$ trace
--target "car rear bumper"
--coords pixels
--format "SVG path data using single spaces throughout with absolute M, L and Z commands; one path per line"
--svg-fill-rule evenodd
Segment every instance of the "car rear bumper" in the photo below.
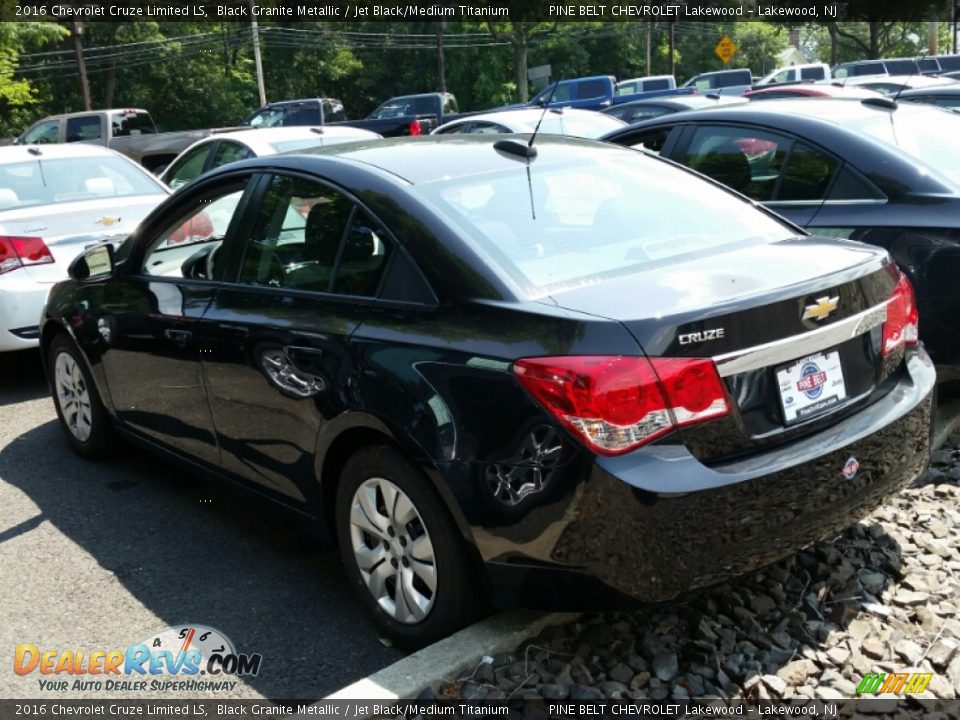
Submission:
M 821 539 L 831 537 L 862 518 L 886 498 L 914 480 L 927 466 L 936 375 L 928 356 L 922 350 L 910 358 L 900 383 L 883 399 L 829 429 L 758 456 L 712 468 L 701 464 L 680 445 L 655 445 L 623 457 L 596 459 L 590 474 L 554 524 L 548 546 L 545 536 L 526 546 L 543 549 L 539 558 L 532 558 L 521 549 L 485 558 L 491 596 L 496 605 L 553 608 L 602 607 L 625 597 L 655 603 L 761 568 Z M 860 466 L 850 478 L 843 471 L 852 457 Z
M 19 270 L 0 276 L 0 352 L 19 350 L 38 346 L 37 332 L 39 321 L 48 292 L 52 284 L 37 283 L 24 276 L 18 277 Z

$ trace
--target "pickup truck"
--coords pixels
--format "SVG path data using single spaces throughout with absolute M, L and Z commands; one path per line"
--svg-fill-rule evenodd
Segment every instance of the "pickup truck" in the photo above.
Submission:
M 107 109 L 50 116 L 36 122 L 15 139 L 14 144 L 87 142 L 105 146 L 126 155 L 154 173 L 159 173 L 183 150 L 198 140 L 215 132 L 211 129 L 159 133 L 153 120 L 147 111 L 140 109 Z
M 527 105 L 543 107 L 549 101 L 549 107 L 569 107 L 594 110 L 603 110 L 612 106 L 631 101 L 656 97 L 695 94 L 696 90 L 692 88 L 677 88 L 674 78 L 667 76 L 631 79 L 618 83 L 613 76 L 594 76 L 562 80 L 548 86 L 531 100 Z
M 257 127 L 265 127 L 295 125 L 345 125 L 375 132 L 385 137 L 426 134 L 458 113 L 455 97 L 449 93 L 427 93 L 390 98 L 362 120 L 347 120 L 342 103 L 335 98 L 319 98 L 292 100 L 270 103 L 246 118 L 242 124 Z

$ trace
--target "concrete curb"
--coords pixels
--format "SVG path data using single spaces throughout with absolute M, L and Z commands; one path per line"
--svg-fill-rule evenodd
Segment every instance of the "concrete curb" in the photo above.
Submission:
M 459 674 L 464 670 L 479 663 L 481 657 L 511 650 L 525 640 L 538 634 L 544 627 L 565 623 L 577 618 L 580 613 L 536 613 L 524 611 L 497 614 L 402 659 L 393 664 L 326 697 L 325 700 L 374 700 L 391 701 L 416 699 L 423 691 Z

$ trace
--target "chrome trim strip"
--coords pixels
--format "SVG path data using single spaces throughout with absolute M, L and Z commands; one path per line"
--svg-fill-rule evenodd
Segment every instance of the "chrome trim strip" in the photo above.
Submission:
M 782 363 L 816 353 L 827 348 L 837 345 L 865 333 L 882 324 L 887 319 L 887 307 L 888 301 L 867 310 L 816 330 L 767 343 L 713 357 L 720 376 L 725 377 Z

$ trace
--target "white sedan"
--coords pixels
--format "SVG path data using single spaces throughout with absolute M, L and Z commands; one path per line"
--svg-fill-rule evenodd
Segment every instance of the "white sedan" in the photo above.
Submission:
M 191 145 L 173 160 L 160 177 L 174 190 L 206 172 L 228 163 L 250 158 L 292 152 L 310 147 L 319 147 L 348 142 L 379 139 L 379 134 L 358 128 L 326 125 L 322 127 L 310 127 L 298 126 L 235 130 L 211 135 Z
M 544 113 L 543 108 L 522 108 L 469 115 L 439 126 L 430 134 L 463 134 L 532 133 L 540 121 L 539 133 L 562 135 L 592 139 L 596 139 L 625 125 L 623 121 L 605 114 L 588 110 L 568 108 L 551 108 Z
M 0 147 L 0 353 L 38 346 L 38 325 L 48 291 L 53 284 L 67 277 L 67 267 L 87 246 L 105 240 L 121 241 L 134 230 L 142 218 L 170 193 L 153 175 L 124 156 L 95 144 L 65 144 Z

